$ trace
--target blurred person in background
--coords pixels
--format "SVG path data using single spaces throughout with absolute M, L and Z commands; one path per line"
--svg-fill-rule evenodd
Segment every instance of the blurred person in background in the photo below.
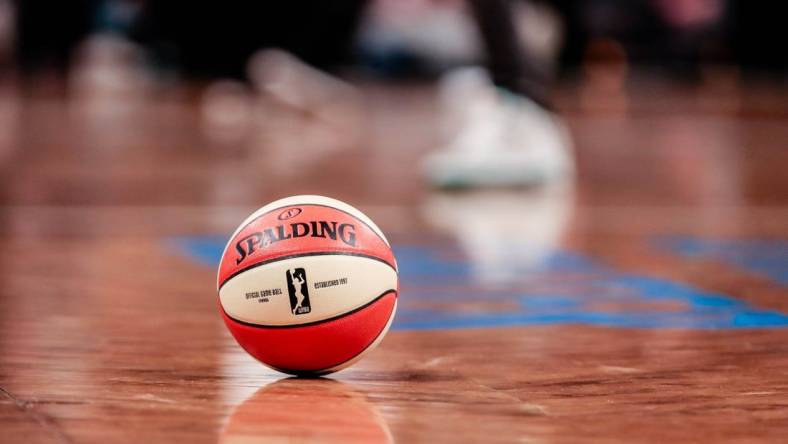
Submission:
M 403 13 L 415 18 L 437 8 L 455 11 L 467 8 L 477 28 L 460 31 L 459 36 L 476 33 L 480 36 L 487 69 L 469 68 L 454 70 L 441 79 L 440 100 L 446 124 L 446 144 L 426 159 L 426 175 L 434 185 L 442 187 L 464 186 L 531 185 L 571 176 L 573 169 L 568 133 L 560 120 L 550 109 L 547 98 L 548 75 L 528 53 L 518 34 L 512 2 L 508 0 L 430 1 L 376 1 L 372 8 L 381 15 Z M 170 2 L 147 2 L 142 10 L 133 35 L 153 52 L 163 66 L 174 65 L 193 76 L 242 78 L 246 73 L 248 60 L 261 48 L 277 48 L 287 51 L 308 65 L 330 71 L 353 62 L 355 43 L 368 1 L 346 0 L 331 2 L 303 0 L 298 2 L 253 4 L 234 2 L 191 4 L 186 8 Z M 368 27 L 361 34 L 375 35 L 377 29 Z M 367 61 L 373 59 L 374 49 L 366 48 Z M 444 40 L 446 48 L 453 42 Z
M 354 64 L 383 75 L 400 75 L 404 72 L 445 72 L 439 83 L 439 100 L 445 124 L 445 143 L 425 160 L 426 177 L 438 187 L 548 184 L 573 176 L 571 141 L 560 118 L 551 110 L 548 91 L 555 72 L 572 73 L 591 58 L 613 58 L 615 63 L 649 66 L 690 79 L 698 78 L 702 62 L 736 62 L 747 71 L 765 72 L 785 78 L 785 52 L 778 49 L 787 32 L 765 5 L 737 0 L 612 0 L 581 1 L 563 0 L 358 0 L 274 2 L 204 2 L 188 3 L 122 0 L 78 0 L 54 3 L 37 0 L 13 1 L 15 18 L 15 55 L 22 80 L 65 77 L 77 46 L 89 33 L 98 31 L 126 35 L 142 45 L 161 72 L 175 72 L 189 78 L 244 78 L 254 76 L 253 60 L 260 49 L 279 48 L 293 57 L 273 57 L 296 68 L 303 83 L 323 74 Z M 321 93 L 314 88 L 304 87 L 301 95 Z
M 80 44 L 91 32 L 109 32 L 128 35 L 146 48 L 160 70 L 173 70 L 190 78 L 245 78 L 249 71 L 249 61 L 262 48 L 278 48 L 296 57 L 288 61 L 291 67 L 301 62 L 330 72 L 354 62 L 355 42 L 368 1 L 344 0 L 333 2 L 306 0 L 285 3 L 203 2 L 185 5 L 172 2 L 140 2 L 117 0 L 78 0 L 53 4 L 33 0 L 15 2 L 15 54 L 22 84 L 54 85 L 63 90 Z M 451 125 L 446 146 L 427 160 L 428 177 L 437 185 L 501 185 L 540 182 L 572 171 L 568 138 L 559 120 L 547 109 L 546 76 L 534 67 L 517 37 L 509 0 L 475 0 L 467 2 L 467 7 L 475 21 L 486 49 L 489 70 L 469 69 L 448 76 L 441 86 L 441 100 Z M 463 1 L 411 1 L 383 3 L 382 10 L 411 9 L 411 17 L 425 13 L 432 5 L 449 11 L 466 7 Z M 314 74 L 302 65 L 301 78 Z M 504 95 L 496 87 L 506 88 Z

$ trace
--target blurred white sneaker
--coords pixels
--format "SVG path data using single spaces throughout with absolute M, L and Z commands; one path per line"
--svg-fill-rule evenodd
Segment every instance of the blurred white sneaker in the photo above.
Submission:
M 485 70 L 478 68 L 464 68 L 447 74 L 441 81 L 439 93 L 444 122 L 444 136 L 448 142 L 444 148 L 428 156 L 425 162 L 425 168 L 428 179 L 433 185 L 441 188 L 534 186 L 570 179 L 575 174 L 570 135 L 560 118 L 527 98 L 507 93 L 494 87 Z

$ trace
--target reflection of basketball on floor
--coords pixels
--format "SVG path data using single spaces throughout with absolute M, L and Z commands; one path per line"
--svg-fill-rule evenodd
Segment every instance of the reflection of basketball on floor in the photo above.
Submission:
M 389 443 L 393 441 L 387 426 L 374 407 L 363 394 L 344 383 L 328 379 L 284 379 L 261 388 L 237 407 L 229 416 L 220 434 L 219 443 L 226 444 L 264 442 L 310 442 L 314 441 L 336 443 Z

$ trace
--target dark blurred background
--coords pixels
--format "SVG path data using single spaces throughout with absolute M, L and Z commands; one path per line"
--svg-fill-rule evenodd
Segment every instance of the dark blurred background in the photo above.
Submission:
M 0 202 L 56 204 L 77 200 L 88 203 L 206 203 L 252 205 L 279 196 L 320 191 L 330 195 L 379 202 L 413 202 L 425 193 L 424 179 L 439 187 L 451 181 L 436 173 L 418 174 L 420 164 L 430 165 L 428 155 L 470 141 L 484 151 L 495 144 L 537 157 L 523 162 L 533 182 L 549 182 L 549 177 L 571 177 L 575 162 L 584 200 L 618 199 L 620 193 L 633 192 L 632 202 L 646 197 L 674 202 L 676 197 L 662 191 L 664 179 L 679 176 L 673 188 L 690 202 L 735 201 L 738 174 L 763 182 L 781 176 L 774 163 L 763 162 L 764 172 L 742 166 L 771 136 L 746 142 L 739 121 L 710 122 L 707 117 L 776 118 L 787 116 L 788 31 L 774 3 L 733 0 L 333 0 L 305 0 L 286 2 L 163 2 L 124 0 L 21 1 L 0 0 Z M 490 88 L 467 76 L 459 89 L 449 73 L 486 65 L 501 97 L 490 99 Z M 670 153 L 664 163 L 636 156 L 659 156 L 659 150 L 639 149 L 651 143 Z M 499 150 L 486 158 L 502 168 L 513 162 L 497 160 Z M 442 163 L 448 173 L 465 154 Z M 563 118 L 575 142 L 563 139 Z M 506 100 L 513 95 L 546 106 L 536 109 L 526 100 Z M 265 177 L 259 176 L 259 164 L 271 165 Z M 645 168 L 624 168 L 623 158 Z M 670 120 L 665 130 L 654 123 L 662 118 Z M 463 177 L 473 184 L 475 171 Z
M 0 1 L 0 71 L 4 80 L 14 79 L 26 85 L 67 78 L 94 36 L 111 37 L 111 49 L 151 69 L 159 80 L 226 77 L 246 79 L 249 59 L 260 48 L 281 47 L 311 65 L 331 70 L 394 78 L 431 76 L 450 66 L 475 62 L 483 58 L 475 23 L 468 19 L 467 6 L 463 0 L 305 0 L 289 2 L 160 2 L 136 0 Z M 654 74 L 692 82 L 702 80 L 707 66 L 733 67 L 737 78 L 770 78 L 782 81 L 786 79 L 788 29 L 773 3 L 738 0 L 591 0 L 513 1 L 510 9 L 520 37 L 540 68 L 568 79 L 583 73 L 584 64 L 594 61 L 619 63 Z

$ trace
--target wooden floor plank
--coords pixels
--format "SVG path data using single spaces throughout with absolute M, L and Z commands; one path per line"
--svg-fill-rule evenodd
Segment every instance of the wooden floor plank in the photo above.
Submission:
M 229 146 L 210 137 L 194 100 L 164 96 L 143 106 L 100 117 L 57 100 L 15 98 L 16 133 L 0 137 L 0 425 L 11 442 L 241 442 L 299 439 L 343 442 L 779 442 L 788 431 L 788 299 L 780 265 L 788 266 L 788 185 L 787 118 L 778 101 L 752 100 L 741 90 L 737 107 L 714 108 L 712 92 L 687 103 L 687 91 L 666 92 L 657 104 L 635 94 L 628 114 L 584 109 L 565 92 L 561 102 L 575 138 L 580 174 L 574 187 L 552 190 L 440 193 L 427 189 L 415 164 L 439 141 L 430 88 L 366 86 L 365 131 L 355 139 L 326 140 L 322 154 L 296 168 L 277 167 L 304 140 L 292 130 L 317 124 L 303 121 L 262 125 Z M 246 214 L 274 198 L 300 193 L 325 193 L 356 205 L 381 224 L 399 255 L 402 282 L 401 307 L 393 330 L 374 352 L 354 366 L 327 379 L 290 379 L 257 363 L 235 344 L 216 313 L 215 258 L 219 246 Z

